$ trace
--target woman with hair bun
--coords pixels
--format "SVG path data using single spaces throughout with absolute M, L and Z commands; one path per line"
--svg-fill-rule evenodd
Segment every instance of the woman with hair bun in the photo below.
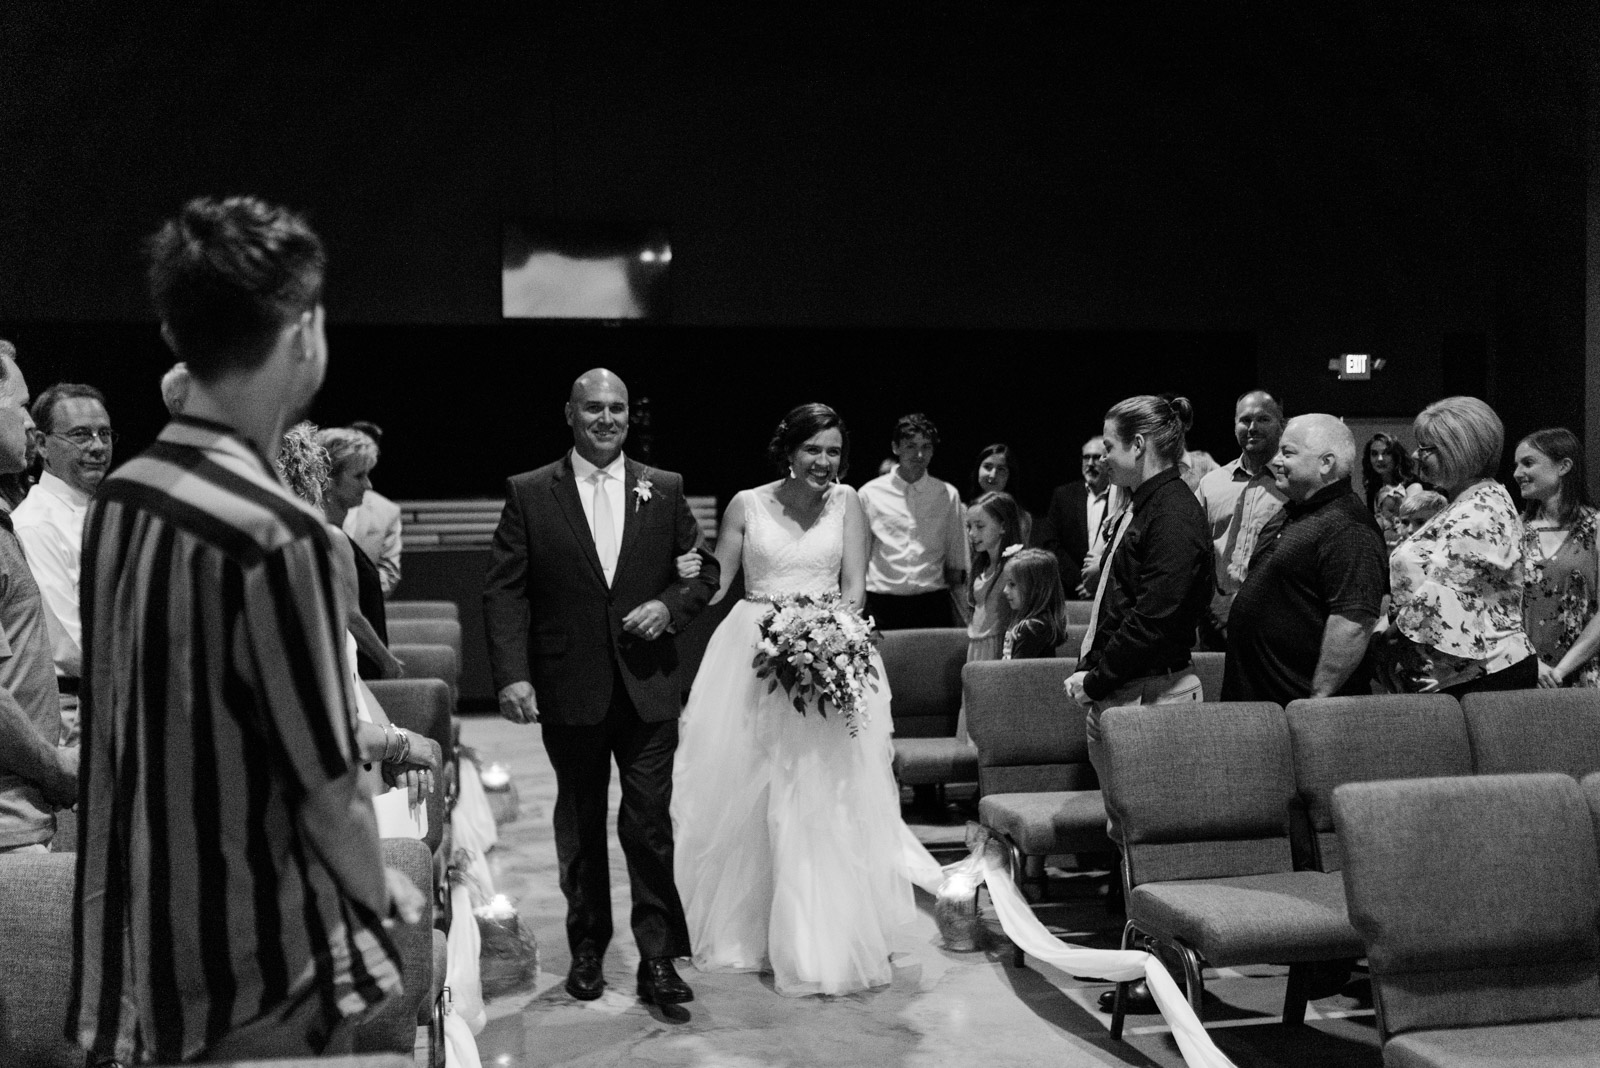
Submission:
M 1103 428 L 1111 481 L 1133 495 L 1109 547 L 1076 673 L 1065 681 L 1069 695 L 1087 707 L 1091 759 L 1098 765 L 1100 715 L 1113 706 L 1201 701 L 1200 682 L 1190 666 L 1196 628 L 1212 597 L 1214 582 L 1213 552 L 1204 510 L 1183 481 L 1179 467 L 1193 413 L 1187 398 L 1145 395 L 1123 400 L 1108 411 Z
M 735 495 L 725 513 L 715 554 L 722 568 L 719 601 L 743 568 L 747 598 L 733 607 L 710 641 L 681 720 L 671 799 L 677 884 L 685 908 L 696 967 L 703 971 L 770 971 L 780 995 L 843 994 L 889 983 L 892 930 L 916 916 L 912 884 L 938 887 L 939 866 L 900 820 L 899 790 L 892 773 L 890 694 L 879 659 L 871 654 L 880 679 L 865 695 L 866 720 L 854 735 L 842 714 L 798 714 L 787 691 L 756 675 L 752 662 L 771 603 L 788 595 L 840 595 L 857 610 L 863 605 L 870 529 L 855 490 L 839 481 L 848 462 L 848 439 L 842 419 L 826 405 L 806 404 L 791 410 L 778 425 L 768 449 L 781 477 Z

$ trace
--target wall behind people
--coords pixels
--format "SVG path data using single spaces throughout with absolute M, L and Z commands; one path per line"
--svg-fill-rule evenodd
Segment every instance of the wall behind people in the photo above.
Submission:
M 74 20 L 43 5 L 8 13 L 0 132 L 8 147 L 7 212 L 0 214 L 0 320 L 147 320 L 134 246 L 155 221 L 191 193 L 252 190 L 307 209 L 339 266 L 328 301 L 334 323 L 496 324 L 499 224 L 509 214 L 660 222 L 673 235 L 672 320 L 698 326 L 1225 330 L 1253 334 L 1262 368 L 1232 386 L 1279 383 L 1287 407 L 1382 415 L 1415 411 L 1444 392 L 1486 393 L 1515 425 L 1517 405 L 1546 422 L 1580 423 L 1583 280 L 1582 55 L 1588 4 L 1478 5 L 1469 13 L 1358 2 L 1331 19 L 1310 8 L 1160 10 L 1146 15 L 1057 4 L 905 3 L 872 4 L 836 24 L 806 9 L 729 11 L 685 5 L 535 5 L 518 22 L 422 13 L 378 29 L 364 10 L 327 4 L 248 23 L 221 8 L 114 12 Z M 977 382 L 1014 363 L 1004 347 L 975 354 L 946 339 L 925 354 Z M 1329 385 L 1328 356 L 1367 349 L 1391 359 L 1376 383 Z M 1045 362 L 1025 369 L 1072 387 L 1103 369 Z M 435 353 L 455 373 L 471 352 Z M 380 358 L 371 377 L 397 373 Z

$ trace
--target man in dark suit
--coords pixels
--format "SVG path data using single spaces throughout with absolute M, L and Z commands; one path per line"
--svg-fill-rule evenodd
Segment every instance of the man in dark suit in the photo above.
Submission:
M 1110 500 L 1109 470 L 1105 463 L 1106 451 L 1103 439 L 1096 437 L 1085 443 L 1081 452 L 1083 480 L 1062 485 L 1054 490 L 1039 539 L 1039 546 L 1055 554 L 1060 568 L 1063 588 L 1069 598 L 1092 599 L 1098 576 L 1098 557 L 1104 546 L 1103 526 Z
M 597 368 L 577 380 L 564 410 L 575 445 L 561 460 L 508 480 L 506 504 L 496 531 L 484 599 L 492 671 L 503 717 L 515 723 L 539 722 L 559 788 L 553 819 L 572 960 L 566 990 L 583 1001 L 598 998 L 604 990 L 603 955 L 612 934 L 606 816 L 611 760 L 616 759 L 623 791 L 617 830 L 628 864 L 633 901 L 632 926 L 641 956 L 638 996 L 659 1005 L 690 1001 L 694 994 L 675 972 L 672 959 L 690 954 L 686 923 L 674 880 L 670 801 L 681 692 L 675 636 L 718 589 L 719 567 L 700 546 L 699 530 L 683 495 L 682 476 L 629 461 L 621 454 L 629 423 L 628 390 L 612 372 Z M 692 551 L 700 558 L 699 576 L 680 580 L 675 558 Z

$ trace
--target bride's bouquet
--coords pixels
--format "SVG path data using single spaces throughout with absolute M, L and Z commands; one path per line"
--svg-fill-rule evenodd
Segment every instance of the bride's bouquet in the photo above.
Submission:
M 871 621 L 863 617 L 837 593 L 818 595 L 777 596 L 758 625 L 760 636 L 753 665 L 759 679 L 769 679 L 768 694 L 782 684 L 797 711 L 804 716 L 811 704 L 825 718 L 830 705 L 841 713 L 853 738 L 867 718 L 865 695 L 867 688 L 877 689 L 878 670 L 872 662 Z

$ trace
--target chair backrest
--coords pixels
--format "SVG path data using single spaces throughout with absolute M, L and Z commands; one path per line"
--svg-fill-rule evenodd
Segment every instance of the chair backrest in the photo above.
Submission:
M 65 1038 L 73 956 L 72 920 L 74 904 L 76 854 L 68 852 L 0 856 L 0 947 L 4 947 L 4 966 L 0 968 L 0 1064 L 72 1068 L 83 1068 L 85 1052 Z
M 1110 709 L 1102 718 L 1101 788 L 1113 819 L 1120 824 L 1128 888 L 1150 882 L 1291 871 L 1289 811 L 1294 789 L 1288 729 L 1283 710 L 1271 702 L 1223 702 L 1156 705 Z
M 392 723 L 430 738 L 439 745 L 444 763 L 449 764 L 453 748 L 453 735 L 451 711 L 453 704 L 448 687 L 439 679 L 374 680 L 367 684 Z M 445 784 L 441 781 L 436 783 L 427 805 L 429 828 L 424 842 L 430 850 L 437 849 L 441 843 L 447 817 L 444 795 Z
M 393 619 L 387 622 L 387 636 L 390 646 L 405 644 L 439 644 L 448 645 L 455 649 L 459 660 L 462 648 L 462 628 L 459 620 L 434 618 L 436 619 Z
M 455 695 L 459 684 L 460 666 L 457 652 L 448 645 L 431 644 L 395 643 L 390 646 L 390 650 L 405 666 L 405 678 L 436 678 L 445 681 Z
M 1538 689 L 1472 693 L 1461 700 L 1476 771 L 1481 774 L 1549 771 L 1566 773 L 1577 779 L 1600 770 L 1600 689 Z
M 1191 655 L 1194 672 L 1201 682 L 1202 690 L 1202 701 L 1212 702 L 1221 701 L 1222 684 L 1225 670 L 1225 653 L 1208 651 L 1193 651 Z
M 414 1049 L 421 1003 L 427 1003 L 433 982 L 433 943 L 434 909 L 433 863 L 431 852 L 417 840 L 388 838 L 381 841 L 383 864 L 408 876 L 426 900 L 421 918 L 411 925 L 397 922 L 387 931 L 399 954 L 404 988 L 401 994 L 385 1000 L 379 1009 L 359 1025 L 354 1042 L 355 1049 L 360 1052 L 409 1050 Z
M 1471 754 L 1460 704 L 1447 694 L 1324 698 L 1292 701 L 1286 710 L 1294 762 L 1298 814 L 1309 824 L 1296 836 L 1296 866 L 1328 872 L 1340 870 L 1342 855 L 1332 816 L 1331 798 L 1335 787 L 1348 782 L 1468 775 L 1472 773 Z
M 968 732 L 978 749 L 980 794 L 987 795 L 1011 793 L 1094 789 L 1098 783 L 1088 759 L 1084 709 L 1066 696 L 1063 683 L 1075 670 L 1076 661 L 1060 658 L 973 662 L 964 666 L 962 677 Z
M 1088 630 L 1087 621 L 1081 623 L 1069 622 L 1064 638 L 1056 647 L 1056 657 L 1062 659 L 1077 659 L 1082 651 L 1082 642 Z
M 393 600 L 386 603 L 386 617 L 388 621 L 419 619 L 437 619 L 460 620 L 459 607 L 456 602 L 448 600 Z
M 1092 612 L 1093 600 L 1068 600 L 1066 604 L 1067 623 L 1078 625 L 1086 625 L 1089 621 Z
M 961 703 L 961 672 L 967 656 L 968 638 L 963 628 L 934 628 L 884 631 L 880 651 L 892 696 L 892 714 L 896 736 L 909 738 L 954 736 Z
M 1600 1015 L 1600 866 L 1589 808 L 1579 784 L 1568 775 L 1547 774 L 1479 776 L 1345 784 L 1334 791 L 1332 808 L 1345 852 L 1344 876 L 1350 921 L 1366 944 L 1380 1029 L 1385 1038 L 1405 1032 Z

